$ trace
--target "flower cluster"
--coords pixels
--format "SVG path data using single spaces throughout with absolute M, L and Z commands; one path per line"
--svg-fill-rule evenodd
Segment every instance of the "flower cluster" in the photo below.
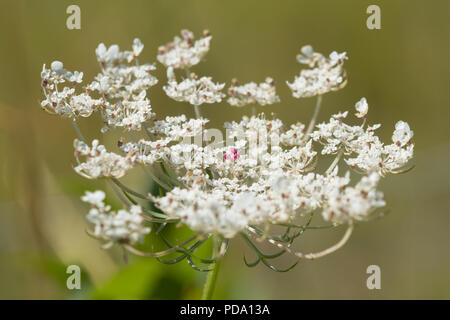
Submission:
M 393 143 L 385 146 L 373 132 L 376 129 L 380 127 L 380 124 L 370 127 L 349 144 L 350 149 L 355 158 L 346 159 L 347 164 L 353 167 L 358 167 L 366 172 L 377 171 L 382 176 L 388 173 L 396 173 L 404 167 L 413 156 L 414 146 L 412 142 L 413 133 L 410 129 L 408 124 L 400 120 L 395 126 L 395 130 L 392 137 Z
M 220 103 L 225 96 L 222 92 L 225 85 L 226 84 L 214 83 L 210 77 L 204 77 L 198 78 L 196 74 L 192 73 L 191 72 L 190 77 L 178 82 L 173 71 L 172 67 L 169 67 L 167 72 L 168 78 L 168 84 L 163 88 L 167 95 L 167 96 L 176 101 L 183 102 L 187 102 L 196 107 L 205 103 Z
M 310 97 L 341 89 L 346 85 L 346 74 L 343 68 L 344 60 L 347 59 L 346 53 L 338 53 L 334 51 L 330 54 L 328 58 L 319 53 L 315 52 L 310 45 L 302 47 L 301 52 L 297 57 L 298 62 L 307 65 L 312 69 L 305 69 L 301 71 L 299 76 L 296 76 L 294 82 L 291 83 L 287 82 L 287 83 L 295 98 L 299 98 Z
M 63 63 L 57 61 L 53 61 L 49 70 L 44 64 L 41 74 L 42 83 L 41 84 L 46 98 L 41 103 L 41 107 L 48 112 L 54 114 L 69 118 L 75 118 L 80 116 L 85 117 L 89 117 L 95 108 L 101 104 L 100 100 L 91 98 L 88 94 L 83 94 L 75 95 L 75 86 L 82 82 L 83 72 L 74 71 L 73 73 L 63 68 Z M 64 84 L 68 84 L 68 86 L 63 87 L 62 90 L 58 90 L 58 86 L 62 86 Z
M 113 45 L 108 48 L 102 43 L 97 47 L 96 52 L 97 59 L 102 70 L 96 77 L 94 81 L 85 86 L 84 92 L 77 94 L 75 86 L 82 83 L 83 73 L 66 71 L 60 61 L 54 61 L 51 65 L 51 69 L 46 69 L 45 64 L 41 75 L 43 88 L 46 99 L 42 101 L 41 106 L 48 112 L 73 119 L 80 117 L 88 117 L 95 111 L 100 111 L 105 125 L 103 131 L 118 127 L 125 128 L 129 130 L 141 130 L 141 124 L 150 119 L 154 116 L 149 100 L 146 96 L 149 88 L 157 83 L 157 79 L 149 73 L 155 69 L 154 64 L 147 64 L 139 65 L 137 59 L 143 49 L 143 45 L 139 39 L 135 39 L 132 46 L 132 51 L 121 52 L 118 45 Z M 57 88 L 65 83 L 69 85 L 62 88 Z M 133 61 L 136 65 L 130 65 Z
M 134 161 L 133 151 L 129 153 L 124 157 L 111 152 L 108 152 L 104 146 L 99 144 L 99 140 L 93 140 L 91 148 L 85 142 L 75 139 L 74 144 L 75 156 L 79 164 L 73 169 L 79 174 L 89 179 L 93 179 L 109 177 L 114 178 L 119 178 L 125 175 L 126 171 L 132 168 Z M 78 161 L 80 156 L 85 157 L 86 161 L 82 162 Z
M 134 244 L 143 240 L 143 237 L 150 232 L 150 228 L 144 226 L 144 220 L 142 216 L 142 209 L 140 206 L 136 205 L 131 206 L 129 210 L 111 211 L 111 207 L 104 203 L 105 195 L 104 191 L 99 191 L 91 192 L 87 191 L 81 200 L 88 203 L 92 206 L 87 216 L 87 220 L 95 225 L 93 235 L 101 239 L 113 242 L 118 242 L 124 244 Z
M 172 42 L 158 48 L 157 60 L 165 66 L 180 69 L 187 69 L 199 63 L 208 52 L 210 47 L 210 42 L 212 37 L 207 29 L 203 33 L 203 37 L 199 40 L 194 41 L 194 35 L 191 31 L 184 29 L 181 33 L 182 38 L 176 36 Z
M 227 101 L 230 105 L 235 106 L 241 107 L 250 104 L 269 105 L 280 102 L 280 100 L 276 93 L 275 83 L 273 79 L 269 77 L 267 77 L 264 83 L 257 84 L 254 82 L 252 82 L 239 86 L 238 87 L 237 80 L 232 81 L 232 86 L 228 89 L 228 93 L 229 97 Z
M 189 103 L 197 108 L 204 103 L 212 104 L 221 102 L 225 95 L 222 91 L 225 85 L 224 83 L 214 83 L 211 77 L 203 76 L 199 78 L 195 73 L 191 73 L 189 69 L 193 66 L 198 64 L 209 51 L 210 43 L 212 37 L 207 29 L 203 33 L 204 37 L 194 42 L 194 34 L 190 31 L 185 29 L 181 31 L 182 39 L 176 36 L 173 41 L 163 46 L 159 47 L 157 59 L 167 68 L 167 73 L 168 83 L 163 88 L 168 97 L 176 101 Z M 181 81 L 177 81 L 175 70 L 180 69 L 185 70 L 187 77 Z
M 297 257 L 316 258 L 334 251 L 345 243 L 355 223 L 368 220 L 386 205 L 378 185 L 382 177 L 403 172 L 414 151 L 413 132 L 405 121 L 396 122 L 391 144 L 384 144 L 376 134 L 379 124 L 366 124 L 369 108 L 367 100 L 363 98 L 355 104 L 357 125 L 347 123 L 348 111 L 332 115 L 329 120 L 316 124 L 322 94 L 343 88 L 347 77 L 342 66 L 347 54 L 333 52 L 327 57 L 314 51 L 311 46 L 304 46 L 297 58 L 298 62 L 309 66 L 291 83 L 287 83 L 296 98 L 319 96 L 314 116 L 308 125 L 301 122 L 285 123 L 280 119 L 262 113 L 226 123 L 219 129 L 208 127 L 209 120 L 200 114 L 200 104 L 220 103 L 225 97 L 223 83 L 214 83 L 210 77 L 200 77 L 188 70 L 200 62 L 209 50 L 211 35 L 206 31 L 200 40 L 195 40 L 192 32 L 183 29 L 180 37 L 158 49 L 157 59 L 166 69 L 168 81 L 162 88 L 169 98 L 182 102 L 187 102 L 195 107 L 196 118 L 179 115 L 156 119 L 147 96 L 147 90 L 158 82 L 150 73 L 156 68 L 153 64 L 139 64 L 138 59 L 144 45 L 136 38 L 130 51 L 121 52 L 118 46 L 99 45 L 95 52 L 102 72 L 81 93 L 75 94 L 76 86 L 82 82 L 83 73 L 64 70 L 62 62 L 54 61 L 49 69 L 43 68 L 42 83 L 45 97 L 41 105 L 47 111 L 76 121 L 80 117 L 88 117 L 95 111 L 100 111 L 104 124 L 103 131 L 115 128 L 142 131 L 138 139 L 130 133 L 131 140 L 119 139 L 117 153 L 109 151 L 96 139 L 89 145 L 81 136 L 74 141 L 77 173 L 89 179 L 108 178 L 122 191 L 125 208 L 114 213 L 104 202 L 104 191 L 88 192 L 82 199 L 92 205 L 87 219 L 95 225 L 94 236 L 121 244 L 134 244 L 151 231 L 144 224 L 144 220 L 163 225 L 174 222 L 185 225 L 205 238 L 215 236 L 223 243 L 238 235 L 266 240 L 286 252 L 292 252 L 291 243 L 308 228 L 313 216 L 318 213 L 332 226 L 345 225 L 349 230 L 340 243 L 321 253 L 307 255 L 295 253 Z M 234 79 L 228 90 L 228 104 L 240 107 L 250 104 L 269 105 L 280 102 L 273 78 L 267 78 L 265 82 L 240 85 Z M 139 192 L 117 180 L 137 166 L 144 166 L 149 176 L 158 187 L 158 193 Z M 286 228 L 282 235 L 273 235 L 273 225 Z M 317 172 L 318 161 L 328 162 L 325 172 Z M 182 249 L 172 246 L 167 252 L 146 254 L 157 256 Z M 139 202 L 151 203 L 153 211 L 142 208 Z M 355 171 L 362 176 L 353 180 L 350 171 Z M 183 69 L 187 75 L 175 75 Z M 197 245 L 192 245 L 188 251 L 193 252 Z M 294 235 L 291 229 L 301 229 Z

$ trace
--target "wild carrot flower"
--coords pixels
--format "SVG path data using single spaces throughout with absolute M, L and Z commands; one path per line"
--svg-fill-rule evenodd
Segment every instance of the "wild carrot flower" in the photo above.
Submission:
M 348 111 L 341 112 L 316 125 L 316 121 L 324 93 L 344 88 L 347 80 L 343 65 L 347 57 L 346 53 L 333 52 L 328 56 L 315 52 L 311 46 L 304 46 L 297 58 L 298 62 L 307 66 L 292 83 L 286 82 L 295 98 L 318 96 L 316 110 L 309 124 L 299 121 L 289 124 L 263 113 L 224 123 L 221 130 L 209 127 L 209 119 L 201 115 L 200 105 L 219 103 L 226 97 L 223 91 L 225 83 L 214 82 L 211 77 L 198 76 L 189 69 L 201 61 L 209 50 L 211 35 L 207 32 L 196 41 L 192 32 L 183 29 L 180 36 L 158 49 L 157 60 L 166 68 L 167 82 L 162 88 L 170 99 L 194 105 L 196 117 L 191 119 L 185 115 L 157 117 L 151 107 L 148 90 L 159 81 L 150 73 L 157 67 L 153 64 L 139 64 L 138 59 L 142 54 L 144 46 L 139 39 L 134 39 L 131 51 L 121 51 L 117 45 L 99 45 L 95 51 L 101 72 L 82 89 L 83 72 L 65 70 L 63 62 L 53 61 L 49 70 L 44 65 L 41 75 L 44 98 L 40 106 L 50 113 L 71 119 L 79 136 L 74 142 L 77 173 L 89 179 L 107 179 L 120 189 L 118 195 L 125 207 L 114 211 L 106 204 L 104 191 L 87 192 L 81 199 L 91 205 L 87 218 L 94 226 L 92 235 L 107 242 L 107 246 L 117 244 L 135 254 L 151 257 L 179 254 L 174 260 L 160 260 L 171 264 L 187 258 L 194 269 L 206 271 L 224 256 L 231 238 L 241 236 L 257 256 L 255 262 L 245 264 L 252 266 L 262 262 L 274 270 L 282 271 L 266 261 L 287 252 L 300 259 L 316 259 L 339 249 L 349 238 L 355 223 L 371 220 L 386 204 L 378 185 L 382 176 L 403 173 L 414 152 L 413 132 L 405 121 L 396 122 L 391 144 L 384 144 L 376 134 L 381 124 L 368 124 L 368 103 L 364 97 L 355 104 L 356 116 L 362 123 L 354 126 L 347 121 Z M 304 253 L 293 250 L 292 242 L 314 225 L 313 219 L 320 214 L 329 228 L 344 225 L 347 229 L 341 241 L 328 249 L 314 253 Z M 228 90 L 228 104 L 239 107 L 249 104 L 269 105 L 280 102 L 274 79 L 268 78 L 262 83 L 251 82 L 240 85 L 234 79 Z M 196 233 L 185 241 L 175 244 L 163 238 L 169 248 L 155 252 L 144 252 L 133 247 L 151 231 L 147 223 L 159 225 L 159 230 L 171 223 L 188 227 Z M 99 111 L 103 124 L 102 132 L 120 128 L 131 139 L 121 138 L 114 150 L 101 144 L 97 138 L 89 144 L 81 134 L 76 123 L 80 117 L 88 117 Z M 136 167 L 144 167 L 146 176 L 157 185 L 158 192 L 138 191 L 118 180 Z M 210 237 L 215 242 L 213 258 L 194 258 L 194 251 Z M 265 241 L 282 251 L 274 255 L 263 254 L 254 242 Z M 319 172 L 316 163 L 328 161 L 329 154 L 333 157 L 325 171 Z M 351 170 L 361 175 L 355 183 L 352 179 Z M 143 131 L 138 139 L 129 131 Z

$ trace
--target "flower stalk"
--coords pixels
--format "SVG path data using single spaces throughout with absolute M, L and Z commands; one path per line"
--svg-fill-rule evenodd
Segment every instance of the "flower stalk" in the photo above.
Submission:
M 213 244 L 213 259 L 219 257 L 216 261 L 216 262 L 211 265 L 212 270 L 208 271 L 205 284 L 204 285 L 201 299 L 204 300 L 211 300 L 215 289 L 222 258 L 219 251 L 217 247 L 217 238 L 216 240 L 214 236 L 212 240 Z

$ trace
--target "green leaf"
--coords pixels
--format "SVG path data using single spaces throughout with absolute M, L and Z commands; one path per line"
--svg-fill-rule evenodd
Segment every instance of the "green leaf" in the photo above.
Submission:
M 91 297 L 93 299 L 145 299 L 150 297 L 161 275 L 161 268 L 153 261 L 146 259 L 138 259 L 136 262 L 123 268 L 112 278 L 104 285 L 96 290 Z
M 69 299 L 84 299 L 88 296 L 91 291 L 93 287 L 92 281 L 87 272 L 80 263 L 73 262 L 65 265 L 58 257 L 50 255 L 52 256 L 42 256 L 31 260 L 32 265 L 36 267 L 40 271 L 45 274 L 53 280 L 64 292 L 69 292 Z M 81 268 L 81 290 L 67 290 L 67 279 L 71 275 L 67 273 L 67 267 L 72 264 L 77 265 Z

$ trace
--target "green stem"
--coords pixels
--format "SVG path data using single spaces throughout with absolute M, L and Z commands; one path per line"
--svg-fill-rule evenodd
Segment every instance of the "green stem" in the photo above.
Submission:
M 215 286 L 217 279 L 218 272 L 220 268 L 221 261 L 219 260 L 213 264 L 213 268 L 212 270 L 208 272 L 207 278 L 203 289 L 202 296 L 202 300 L 211 300 L 215 287 Z
M 213 258 L 219 258 L 215 263 L 211 265 L 212 269 L 210 272 L 209 270 L 203 290 L 202 295 L 202 300 L 211 300 L 215 287 L 217 280 L 217 276 L 220 268 L 221 260 L 220 253 L 222 249 L 221 247 L 222 241 L 216 236 L 212 236 L 212 242 Z

